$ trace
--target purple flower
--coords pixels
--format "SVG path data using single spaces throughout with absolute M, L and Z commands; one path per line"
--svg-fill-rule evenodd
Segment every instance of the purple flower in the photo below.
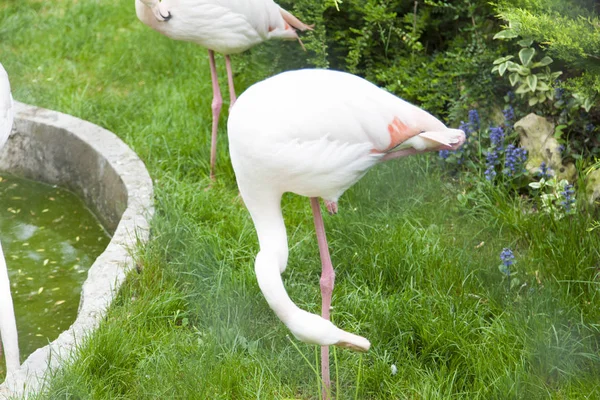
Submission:
M 486 163 L 488 166 L 492 166 L 497 164 L 498 157 L 498 153 L 495 151 L 491 151 L 486 153 Z
M 585 131 L 588 132 L 592 132 L 594 130 L 595 126 L 591 123 L 590 123 L 585 126 Z
M 506 176 L 511 177 L 516 173 L 524 171 L 524 164 L 527 159 L 527 152 L 524 148 L 519 148 L 512 144 L 507 146 L 505 153 L 505 157 L 504 168 L 503 172 Z
M 515 116 L 513 107 L 509 105 L 504 111 L 503 109 L 503 114 L 505 118 L 506 123 L 509 124 L 514 120 Z
M 539 173 L 541 178 L 548 179 L 552 177 L 553 173 L 552 174 L 552 169 L 547 165 L 545 161 L 543 161 L 540 165 L 540 169 Z
M 504 132 L 502 128 L 503 127 L 491 127 L 490 130 L 490 139 L 492 147 L 494 147 L 499 150 L 502 150 L 503 146 L 504 138 Z
M 469 125 L 470 123 L 471 128 L 475 131 L 479 130 L 480 126 L 480 118 L 477 110 L 475 109 L 471 109 L 468 113 Z
M 439 152 L 439 156 L 444 160 L 448 158 L 450 154 L 450 151 L 448 150 L 440 150 Z
M 486 153 L 486 164 L 487 168 L 485 172 L 485 176 L 488 181 L 493 181 L 497 174 L 495 170 L 495 165 L 497 164 L 499 156 L 496 150 L 493 150 Z
M 470 124 L 466 123 L 463 121 L 462 120 L 458 128 L 464 132 L 465 132 L 465 137 L 466 135 L 467 139 L 472 131 Z
M 512 251 L 508 248 L 504 248 L 501 253 L 500 256 L 502 263 L 505 267 L 509 267 L 514 264 L 514 261 L 515 257 Z
M 560 204 L 562 205 L 565 210 L 566 213 L 568 213 L 572 210 L 575 203 L 575 199 L 574 197 L 575 191 L 573 185 L 569 184 L 567 184 L 562 192 L 560 192 L 564 199 Z

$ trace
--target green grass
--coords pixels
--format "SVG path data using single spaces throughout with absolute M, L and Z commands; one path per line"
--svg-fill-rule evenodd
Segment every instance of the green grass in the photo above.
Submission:
M 97 332 L 81 346 L 74 362 L 55 372 L 43 398 L 56 399 L 287 399 L 318 399 L 318 377 L 314 375 L 315 347 L 299 343 L 295 346 L 260 294 L 253 272 L 253 261 L 258 247 L 251 218 L 237 197 L 234 175 L 229 162 L 225 129 L 221 129 L 218 158 L 218 182 L 211 191 L 202 190 L 207 186 L 211 90 L 206 51 L 192 44 L 171 41 L 149 30 L 134 17 L 133 2 L 7 0 L 0 5 L 0 60 L 10 74 L 15 99 L 75 115 L 111 129 L 131 146 L 145 162 L 156 184 L 156 212 L 150 243 L 138 252 L 141 273 L 132 273 Z M 585 231 L 593 222 L 587 214 L 554 222 L 545 215 L 525 212 L 526 204 L 494 190 L 482 191 L 463 204 L 456 199 L 462 187 L 451 178 L 440 174 L 433 156 L 379 165 L 342 197 L 339 216 L 324 216 L 337 275 L 333 319 L 343 328 L 370 338 L 373 347 L 365 356 L 338 349 L 334 366 L 337 399 L 579 399 L 600 397 L 598 268 L 600 241 L 597 231 Z M 308 199 L 286 194 L 283 205 L 291 247 L 289 265 L 284 277 L 289 294 L 300 307 L 319 313 L 319 259 Z M 253 65 L 251 55 L 236 58 L 238 91 L 269 72 L 263 65 Z M 498 268 L 501 248 L 512 247 L 518 259 L 513 269 L 522 283 L 510 291 Z M 294 43 L 272 44 L 288 50 Z

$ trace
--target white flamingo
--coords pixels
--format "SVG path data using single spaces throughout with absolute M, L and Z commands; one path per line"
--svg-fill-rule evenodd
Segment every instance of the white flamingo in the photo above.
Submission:
M 153 29 L 173 39 L 193 42 L 208 49 L 213 91 L 212 111 L 213 115 L 211 140 L 210 177 L 214 181 L 214 167 L 216 160 L 217 131 L 222 102 L 214 56 L 215 51 L 225 55 L 231 108 L 236 98 L 229 55 L 242 52 L 264 41 L 275 38 L 280 39 L 299 39 L 295 29 L 303 30 L 312 29 L 271 0 L 135 0 L 136 12 L 139 19 Z
M 329 254 L 318 198 L 323 199 L 330 214 L 337 212 L 337 201 L 344 191 L 360 179 L 369 168 L 383 161 L 412 154 L 443 149 L 455 150 L 465 142 L 464 131 L 449 128 L 427 112 L 402 100 L 359 77 L 338 71 L 308 69 L 282 73 L 252 86 L 241 95 L 229 116 L 228 131 L 231 159 L 240 192 L 254 222 L 260 246 L 255 262 L 255 270 L 259 286 L 269 305 L 298 340 L 322 346 L 322 372 L 325 389 L 330 387 L 328 345 L 336 345 L 359 351 L 367 351 L 371 344 L 366 338 L 341 330 L 328 320 L 334 281 L 334 273 Z M 288 248 L 286 232 L 280 204 L 284 191 L 310 197 L 322 264 L 320 284 L 322 295 L 322 317 L 298 308 L 289 297 L 284 287 L 281 276 L 287 266 Z M 324 397 L 328 398 L 328 388 L 324 390 Z
M 7 370 L 8 375 L 19 368 L 20 362 L 17 331 L 14 311 L 7 268 L 1 245 L 0 243 L 0 334 L 4 348 Z M 7 73 L 0 63 L 0 149 L 4 146 L 12 129 L 13 121 L 13 102 Z

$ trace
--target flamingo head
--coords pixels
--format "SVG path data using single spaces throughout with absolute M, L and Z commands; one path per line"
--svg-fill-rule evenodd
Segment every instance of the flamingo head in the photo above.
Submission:
M 456 150 L 462 146 L 465 142 L 466 138 L 465 132 L 459 129 L 448 129 L 449 136 L 451 139 L 451 143 L 449 146 L 449 150 Z
M 330 321 L 316 315 L 297 308 L 295 311 L 285 323 L 295 337 L 301 341 L 306 343 L 324 346 L 334 345 L 360 352 L 364 352 L 368 351 L 370 347 L 370 343 L 366 338 L 350 333 L 338 328 Z

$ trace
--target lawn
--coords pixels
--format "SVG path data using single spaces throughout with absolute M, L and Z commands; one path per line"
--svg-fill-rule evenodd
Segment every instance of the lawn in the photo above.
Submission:
M 136 253 L 141 272 L 132 272 L 99 329 L 80 348 L 72 363 L 55 372 L 41 399 L 315 399 L 319 397 L 316 348 L 295 341 L 267 307 L 254 277 L 253 262 L 258 246 L 251 218 L 240 201 L 228 155 L 225 126 L 227 104 L 221 121 L 216 184 L 207 191 L 212 95 L 206 51 L 192 44 L 170 41 L 138 22 L 132 2 L 6 0 L 0 4 L 0 60 L 8 71 L 16 100 L 68 113 L 108 128 L 130 145 L 144 160 L 156 185 L 156 211 L 150 243 Z M 373 348 L 363 355 L 337 349 L 331 368 L 337 399 L 577 399 L 600 398 L 600 301 L 599 297 L 600 237 L 592 230 L 593 218 L 585 213 L 557 221 L 542 213 L 529 213 L 525 201 L 489 187 L 466 192 L 467 182 L 443 172 L 436 154 L 378 165 L 341 198 L 339 215 L 324 217 L 337 278 L 333 302 L 333 319 L 342 328 L 369 338 Z M 290 262 L 283 277 L 290 296 L 300 307 L 318 313 L 320 263 L 308 199 L 286 194 L 283 205 L 290 243 Z M 235 58 L 237 91 L 272 72 L 253 54 Z M 520 282 L 512 287 L 498 268 L 502 248 L 512 248 L 517 260 L 511 272 Z M 288 52 L 298 43 L 271 44 Z M 223 61 L 219 58 L 220 75 L 225 77 Z

